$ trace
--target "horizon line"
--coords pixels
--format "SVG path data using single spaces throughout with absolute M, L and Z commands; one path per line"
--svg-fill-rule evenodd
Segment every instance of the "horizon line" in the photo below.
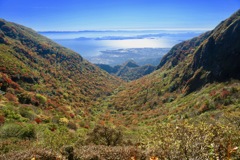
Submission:
M 154 28 L 138 29 L 139 28 L 134 29 L 128 28 L 130 29 L 97 29 L 81 30 L 41 30 L 36 32 L 41 32 L 69 32 L 101 32 L 114 31 L 118 32 L 116 31 L 208 31 L 214 29 L 212 28 Z

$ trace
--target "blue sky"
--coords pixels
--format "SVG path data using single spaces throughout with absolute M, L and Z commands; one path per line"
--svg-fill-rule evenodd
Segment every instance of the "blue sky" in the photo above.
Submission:
M 229 16 L 240 8 L 240 0 L 0 0 L 0 18 L 27 26 L 38 31 L 51 31 L 55 30 L 60 31 L 69 30 L 73 31 L 80 30 L 97 30 L 120 29 L 175 29 L 173 28 L 190 29 L 198 28 L 207 29 L 212 29 L 223 20 L 229 17 Z

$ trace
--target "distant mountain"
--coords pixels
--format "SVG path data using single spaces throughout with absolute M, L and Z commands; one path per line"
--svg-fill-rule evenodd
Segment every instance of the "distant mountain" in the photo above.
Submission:
M 123 64 L 124 65 L 119 65 L 112 67 L 110 65 L 102 64 L 96 64 L 97 66 L 111 74 L 117 76 L 126 81 L 130 81 L 135 80 L 153 72 L 156 68 L 155 66 L 149 65 L 140 66 L 133 61 L 128 61 Z
M 10 101 L 24 105 L 29 105 L 38 106 L 44 109 L 47 109 L 53 112 L 59 111 L 64 116 L 69 117 L 70 112 L 62 112 L 68 106 L 73 114 L 77 114 L 77 111 L 86 109 L 92 106 L 97 99 L 105 96 L 111 94 L 114 88 L 120 85 L 122 81 L 115 77 L 108 74 L 84 59 L 78 54 L 68 49 L 63 47 L 44 37 L 32 30 L 23 26 L 0 19 L 0 91 L 5 94 L 6 98 Z

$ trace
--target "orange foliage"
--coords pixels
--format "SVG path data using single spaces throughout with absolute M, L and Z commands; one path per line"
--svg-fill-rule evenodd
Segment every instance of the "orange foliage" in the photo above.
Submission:
M 6 93 L 5 96 L 9 101 L 18 102 L 18 100 L 16 96 L 10 93 Z
M 4 124 L 5 120 L 5 118 L 2 114 L 0 117 L 0 126 Z

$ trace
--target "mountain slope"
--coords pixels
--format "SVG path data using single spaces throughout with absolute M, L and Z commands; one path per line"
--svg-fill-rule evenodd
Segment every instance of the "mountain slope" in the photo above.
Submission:
M 141 119 L 148 121 L 151 119 L 158 122 L 161 120 L 165 120 L 188 117 L 199 117 L 211 114 L 215 115 L 217 114 L 222 115 L 225 111 L 232 112 L 232 111 L 239 112 L 239 97 L 240 85 L 239 81 L 240 43 L 239 44 L 240 37 L 239 32 L 240 28 L 239 23 L 239 16 L 240 10 L 216 27 L 213 31 L 204 33 L 200 36 L 176 45 L 172 48 L 168 54 L 164 56 L 159 65 L 158 70 L 153 73 L 133 82 L 131 82 L 124 87 L 120 88 L 118 92 L 109 99 L 108 103 L 109 109 L 116 110 L 124 113 L 128 111 L 128 121 L 134 121 L 142 124 Z M 136 117 L 136 109 L 138 112 Z M 129 122 L 125 124 L 130 124 Z
M 211 75 L 213 79 L 222 80 L 233 78 L 240 79 L 240 71 L 239 73 L 240 64 L 239 62 L 240 58 L 240 11 L 238 11 L 228 19 L 224 21 L 218 26 L 215 29 L 212 34 L 208 38 L 205 43 L 204 43 L 199 47 L 194 56 L 193 61 L 192 67 L 194 71 L 202 67 L 205 70 L 211 71 Z
M 92 106 L 98 99 L 110 94 L 118 86 L 122 83 L 122 81 L 104 72 L 84 59 L 78 54 L 57 44 L 50 40 L 38 34 L 34 31 L 23 26 L 5 21 L 1 19 L 0 24 L 0 89 L 8 101 L 26 105 L 38 106 L 52 112 L 60 111 L 63 116 L 69 117 L 70 113 L 75 114 L 82 111 L 87 112 L 88 108 Z

